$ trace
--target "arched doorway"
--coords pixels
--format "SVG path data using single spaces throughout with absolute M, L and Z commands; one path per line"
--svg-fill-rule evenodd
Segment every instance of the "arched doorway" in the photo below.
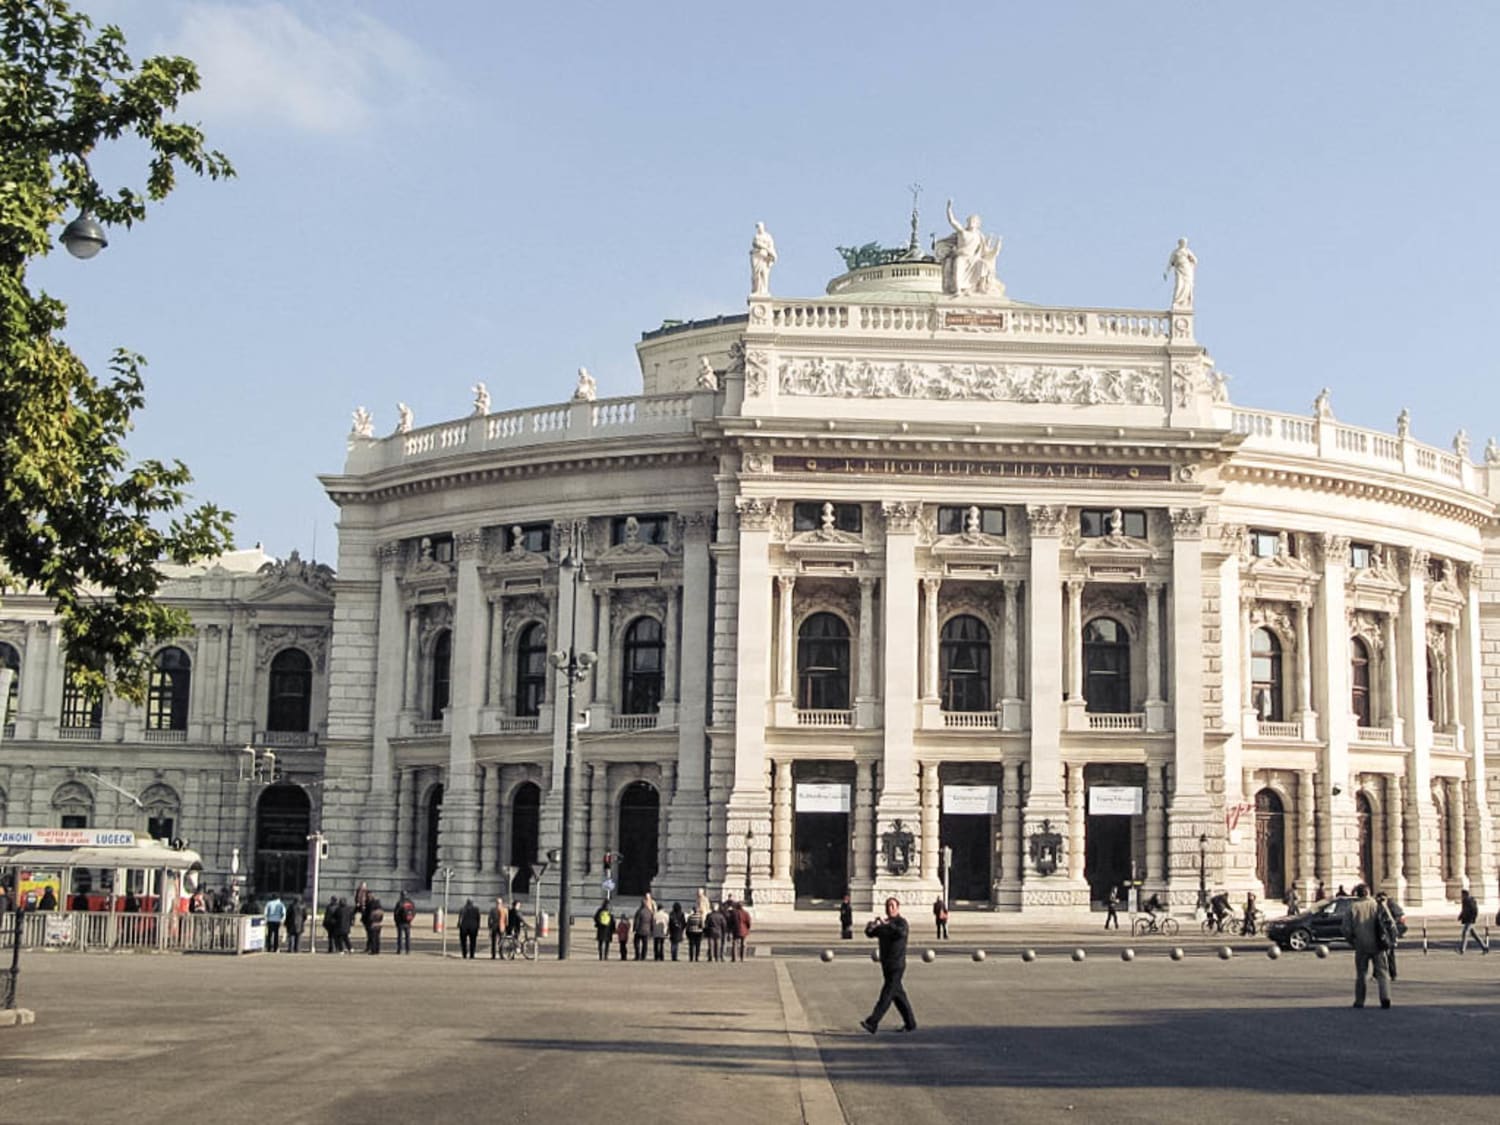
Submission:
M 641 895 L 649 890 L 658 870 L 658 852 L 660 797 L 655 787 L 644 781 L 636 781 L 627 786 L 620 796 L 618 844 L 618 893 L 622 895 Z
M 1279 795 L 1269 788 L 1258 791 L 1255 797 L 1256 875 L 1261 882 L 1267 898 L 1284 900 L 1286 891 L 1285 870 L 1285 827 L 1284 806 Z
M 433 785 L 428 794 L 425 811 L 426 836 L 425 840 L 424 861 L 422 869 L 426 887 L 431 889 L 439 863 L 439 841 L 444 787 L 441 783 Z
M 541 794 L 539 786 L 531 782 L 525 782 L 518 786 L 512 798 L 512 809 L 510 862 L 517 869 L 511 887 L 512 894 L 521 895 L 529 893 L 533 884 L 532 867 L 538 858 Z
M 1129 713 L 1131 708 L 1130 655 L 1130 637 L 1124 627 L 1114 619 L 1100 617 L 1089 621 L 1083 631 L 1084 697 L 1087 711 L 1102 713 Z
M 1356 795 L 1356 806 L 1359 848 L 1359 867 L 1360 879 L 1368 888 L 1375 889 L 1373 853 L 1373 810 L 1368 794 L 1359 791 Z
M 290 783 L 269 786 L 262 795 L 257 807 L 255 841 L 254 890 L 257 896 L 272 894 L 303 894 L 306 888 L 308 836 L 311 822 L 311 805 L 309 797 L 301 787 Z

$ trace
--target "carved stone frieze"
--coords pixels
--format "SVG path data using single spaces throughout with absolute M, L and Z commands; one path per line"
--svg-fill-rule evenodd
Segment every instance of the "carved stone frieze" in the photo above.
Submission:
M 262 580 L 260 590 L 265 592 L 284 586 L 303 586 L 325 594 L 331 593 L 335 577 L 333 569 L 325 564 L 301 560 L 298 550 L 293 549 L 285 560 L 267 562 L 257 570 Z
M 1163 405 L 1162 374 L 1144 369 L 1046 365 L 974 364 L 909 361 L 884 363 L 853 359 L 843 360 L 814 357 L 789 357 L 778 365 L 778 387 L 784 395 L 847 398 L 894 398 L 1001 401 L 1041 404 L 1109 405 Z
M 291 647 L 299 648 L 307 653 L 317 671 L 322 672 L 326 663 L 328 630 L 320 626 L 282 626 L 261 624 L 256 631 L 256 656 L 257 668 L 265 669 L 278 652 Z
M 766 394 L 769 374 L 769 355 L 762 349 L 750 349 L 745 352 L 744 368 L 745 378 L 745 395 L 749 398 L 757 398 Z
M 661 621 L 665 620 L 667 591 L 663 589 L 639 589 L 624 591 L 616 591 L 610 600 L 611 633 L 618 632 L 627 622 L 642 616 L 649 616 Z
M 888 532 L 903 533 L 915 533 L 923 509 L 919 501 L 886 501 L 881 504 L 881 512 Z
M 1026 511 L 1031 537 L 1059 537 L 1063 535 L 1067 522 L 1068 510 L 1065 505 L 1036 505 L 1027 507 Z
M 1245 525 L 1237 524 L 1225 524 L 1220 526 L 1220 539 L 1221 545 L 1226 554 L 1248 560 L 1249 543 L 1248 538 L 1248 531 Z
M 741 461 L 742 472 L 749 474 L 767 474 L 772 473 L 774 461 L 771 455 L 759 452 L 747 451 L 742 454 Z
M 1174 508 L 1169 511 L 1173 539 L 1202 539 L 1207 508 Z
M 456 534 L 454 539 L 455 557 L 460 560 L 477 560 L 480 556 L 484 543 L 483 531 L 471 530 Z
M 776 513 L 776 501 L 770 497 L 741 496 L 736 498 L 735 507 L 741 530 L 761 531 L 770 530 L 772 520 Z
M 1266 628 L 1275 634 L 1285 650 L 1296 650 L 1296 630 L 1293 616 L 1286 603 L 1271 603 L 1257 602 L 1250 608 L 1250 624 L 1252 628 Z

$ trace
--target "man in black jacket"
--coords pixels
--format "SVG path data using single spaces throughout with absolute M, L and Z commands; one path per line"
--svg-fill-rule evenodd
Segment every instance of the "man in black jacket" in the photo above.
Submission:
M 904 989 L 903 980 L 906 963 L 908 924 L 900 914 L 900 903 L 894 896 L 885 901 L 886 918 L 873 918 L 865 928 L 866 936 L 876 938 L 879 943 L 879 955 L 884 981 L 879 997 L 869 1017 L 860 1021 L 860 1026 L 873 1036 L 880 1021 L 893 1002 L 903 1019 L 902 1032 L 916 1031 L 916 1020 Z
M 474 959 L 477 945 L 477 937 L 480 926 L 481 915 L 478 907 L 468 898 L 458 915 L 458 926 L 461 949 L 461 957 L 465 959 Z

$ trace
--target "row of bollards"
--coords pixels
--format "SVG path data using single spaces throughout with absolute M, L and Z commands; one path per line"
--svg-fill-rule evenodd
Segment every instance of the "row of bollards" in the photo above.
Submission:
M 1032 963 L 1039 959 L 1037 953 L 1032 947 L 1020 950 L 1019 958 L 1022 962 Z M 1232 946 L 1223 945 L 1214 950 L 1220 960 L 1231 960 L 1235 955 Z M 1170 948 L 1168 955 L 1173 962 L 1183 961 L 1186 957 L 1186 951 L 1181 946 Z M 1265 951 L 1268 959 L 1277 960 L 1282 956 L 1282 950 L 1277 944 L 1269 944 Z M 1080 947 L 1072 950 L 1069 956 L 1074 963 L 1084 962 L 1087 958 L 1087 951 Z M 937 950 L 929 948 L 922 952 L 921 960 L 929 965 L 938 959 Z M 1136 960 L 1136 950 L 1128 947 L 1120 951 L 1120 959 L 1127 963 Z M 826 947 L 820 954 L 820 960 L 824 963 L 832 963 L 836 957 L 835 950 Z M 1315 955 L 1320 959 L 1328 958 L 1330 951 L 1326 944 L 1318 944 L 1314 946 Z M 985 961 L 989 955 L 982 949 L 976 949 L 971 954 L 971 960 L 977 963 Z M 879 951 L 871 949 L 869 957 L 872 961 L 879 962 Z

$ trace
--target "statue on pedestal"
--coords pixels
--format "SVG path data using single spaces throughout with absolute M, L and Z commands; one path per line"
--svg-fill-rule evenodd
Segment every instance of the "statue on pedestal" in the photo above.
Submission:
M 1176 247 L 1169 258 L 1167 272 L 1174 274 L 1174 287 L 1171 307 L 1175 310 L 1191 310 L 1193 306 L 1197 258 L 1189 248 L 1186 238 L 1179 238 Z
M 751 296 L 768 296 L 770 272 L 777 259 L 777 254 L 773 237 L 766 229 L 764 222 L 757 222 L 750 250 L 751 270 Z
M 594 379 L 585 367 L 579 367 L 578 372 L 578 381 L 571 399 L 576 402 L 592 402 L 596 400 L 597 394 L 597 387 Z
M 697 388 L 715 391 L 719 389 L 718 377 L 708 357 L 700 355 L 699 364 L 699 370 L 697 378 Z
M 398 422 L 396 430 L 397 433 L 405 433 L 410 431 L 413 427 L 413 412 L 411 408 L 403 402 L 398 402 Z
M 365 407 L 361 406 L 354 411 L 352 428 L 351 432 L 356 436 L 366 438 L 373 437 L 373 416 Z
M 1001 237 L 988 238 L 982 231 L 980 216 L 972 213 L 962 225 L 956 220 L 950 199 L 947 205 L 947 220 L 955 233 L 937 241 L 934 247 L 935 255 L 943 267 L 943 291 L 950 295 L 991 294 L 1001 289 L 995 274 L 995 265 L 1001 246 Z
M 485 383 L 481 381 L 476 383 L 471 389 L 474 396 L 473 416 L 484 416 L 490 414 L 491 398 Z

